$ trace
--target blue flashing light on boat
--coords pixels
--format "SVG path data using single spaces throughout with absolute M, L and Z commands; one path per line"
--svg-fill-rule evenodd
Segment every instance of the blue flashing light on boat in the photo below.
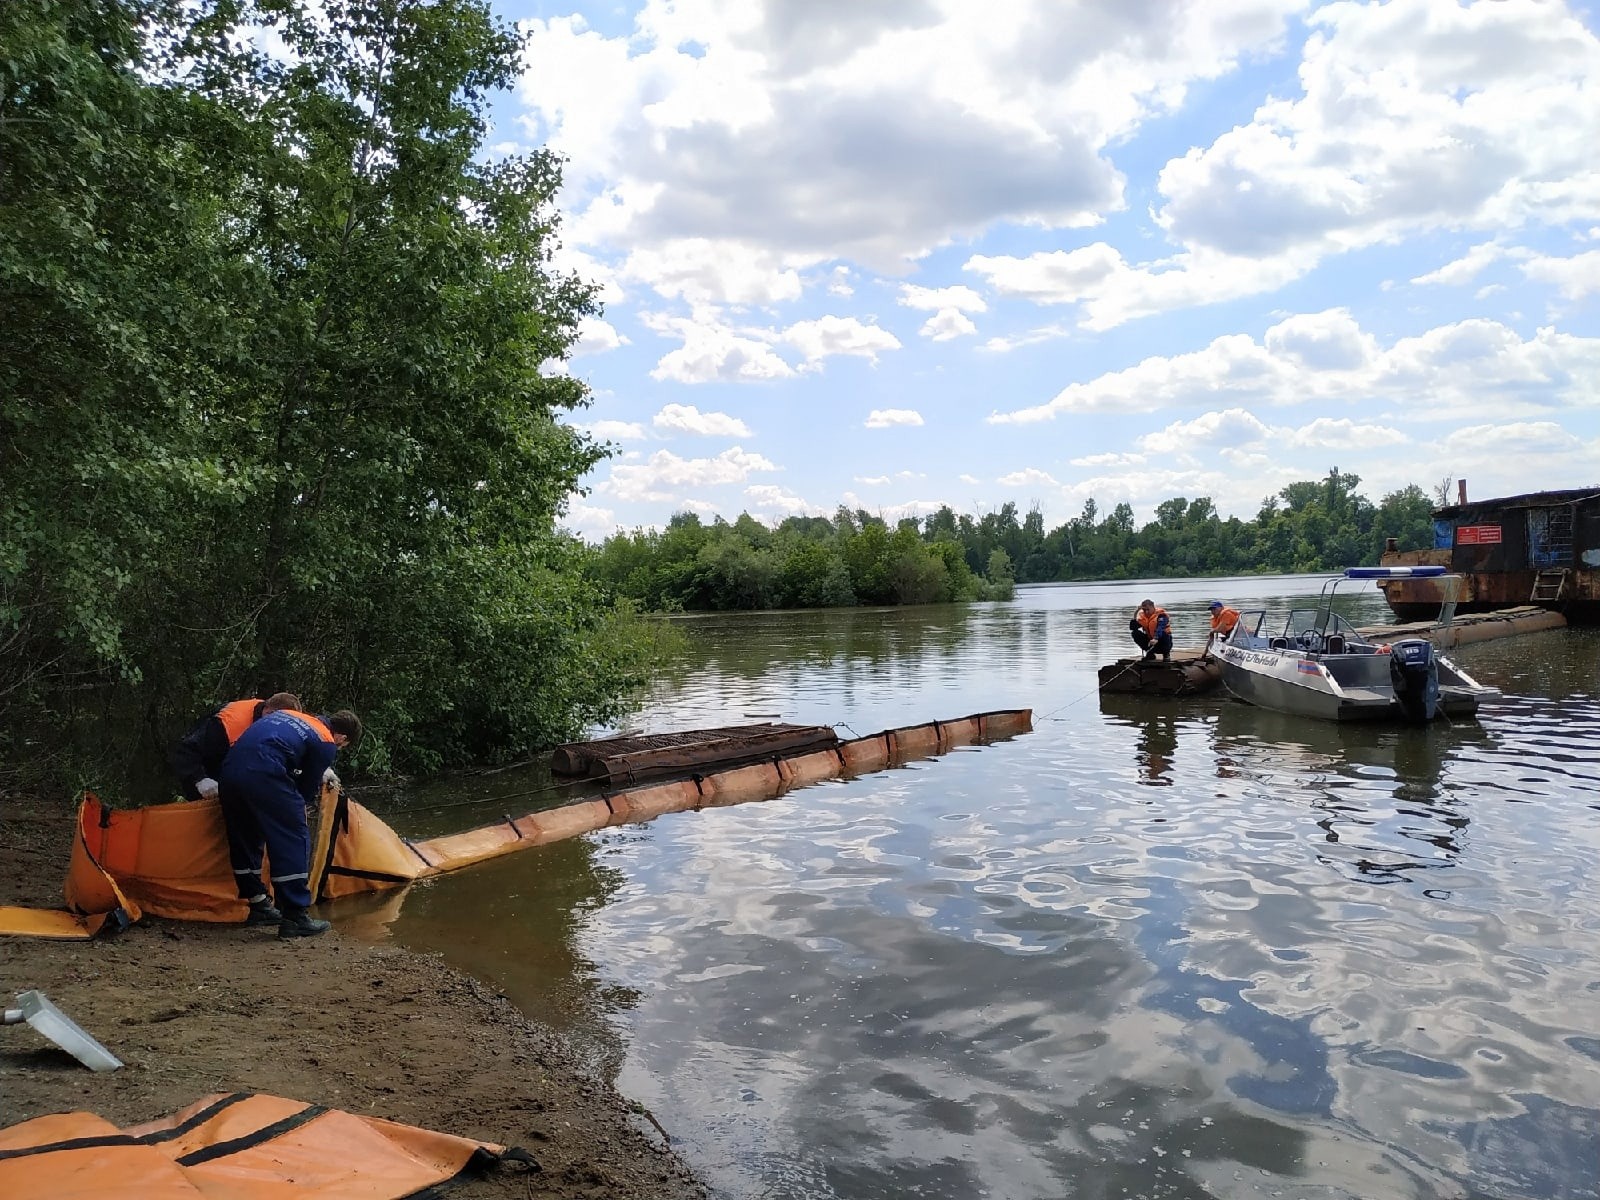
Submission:
M 1387 567 L 1349 567 L 1344 572 L 1344 577 L 1351 579 L 1390 579 L 1428 577 L 1434 577 L 1446 574 L 1448 568 L 1442 565 L 1419 565 L 1415 566 Z

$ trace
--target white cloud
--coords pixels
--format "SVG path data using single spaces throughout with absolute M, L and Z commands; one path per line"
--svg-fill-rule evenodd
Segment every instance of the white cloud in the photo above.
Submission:
M 919 331 L 921 335 L 935 341 L 945 341 L 975 333 L 976 325 L 960 311 L 954 308 L 948 308 L 942 310 L 926 321 Z
M 622 335 L 610 324 L 596 317 L 586 316 L 580 319 L 577 338 L 570 352 L 573 358 L 606 352 L 628 344 L 628 339 Z
M 921 518 L 945 506 L 946 502 L 933 500 L 914 500 L 892 505 L 870 505 L 852 492 L 846 491 L 842 498 L 843 505 L 851 509 L 863 509 L 881 518 L 892 526 L 902 519 L 909 517 Z
M 692 305 L 720 303 L 740 305 L 767 305 L 798 299 L 803 290 L 797 268 L 782 257 L 760 246 L 725 239 L 677 238 L 633 250 L 620 268 L 623 276 L 644 282 L 664 298 L 681 298 Z
M 1105 452 L 1069 459 L 1069 465 L 1083 467 L 1096 467 L 1140 464 L 1146 461 L 1146 456 L 1140 454 L 1111 452 Z
M 1046 472 L 1030 467 L 1000 476 L 996 482 L 1002 486 L 1021 489 L 1045 487 L 1055 488 L 1060 486 L 1059 482 Z
M 1362 332 L 1353 317 L 1345 309 L 1330 309 L 1320 313 L 1291 316 L 1267 330 L 1264 340 L 1267 349 L 1279 358 L 1313 370 L 1356 370 L 1371 362 L 1377 354 L 1374 339 Z
M 1471 282 L 1482 270 L 1505 256 L 1506 250 L 1495 242 L 1486 242 L 1472 247 L 1465 255 L 1429 273 L 1413 278 L 1411 282 L 1418 284 L 1435 284 L 1458 286 Z
M 850 282 L 852 275 L 850 268 L 844 265 L 836 265 L 829 278 L 827 290 L 830 295 L 843 298 L 853 296 L 854 288 Z
M 966 312 L 987 312 L 987 305 L 983 298 L 971 288 L 961 285 L 938 288 L 929 288 L 905 283 L 900 289 L 899 303 L 903 306 L 924 310 L 956 310 Z
M 1282 431 L 1284 443 L 1292 447 L 1360 451 L 1370 450 L 1379 446 L 1409 444 L 1413 439 L 1404 432 L 1388 426 L 1353 421 L 1345 418 L 1318 418 L 1306 425 Z
M 924 422 L 920 414 L 914 410 L 900 409 L 884 409 L 870 412 L 864 424 L 866 428 L 885 428 L 901 426 L 922 426 Z
M 688 406 L 674 403 L 665 406 L 652 418 L 655 429 L 700 436 L 720 436 L 746 438 L 754 436 L 748 426 L 742 419 L 720 412 L 701 413 L 695 406 Z
M 770 514 L 779 518 L 796 515 L 826 515 L 824 510 L 787 490 L 775 485 L 753 485 L 746 488 L 744 493 L 753 514 Z
M 1175 422 L 1159 432 L 1143 436 L 1138 443 L 1149 454 L 1182 454 L 1201 447 L 1232 446 L 1247 446 L 1267 439 L 1270 429 L 1251 413 L 1238 407 L 1225 410 L 1209 412 L 1189 421 Z
M 1079 324 L 1087 330 L 1104 331 L 1133 319 L 1176 309 L 1220 302 L 1270 291 L 1296 279 L 1315 262 L 1302 252 L 1255 258 L 1228 254 L 1202 247 L 1137 266 L 1128 264 L 1119 251 L 1102 242 L 1073 251 L 1038 252 L 1026 258 L 976 255 L 964 267 L 984 276 L 994 291 L 1044 304 L 1080 304 Z
M 569 496 L 559 523 L 575 535 L 589 542 L 599 542 L 617 532 L 619 528 L 613 509 L 588 505 L 575 496 Z
M 766 339 L 771 335 L 766 331 L 736 330 L 720 323 L 710 309 L 692 318 L 669 317 L 658 314 L 640 314 L 647 327 L 665 336 L 681 338 L 683 346 L 664 355 L 650 374 L 653 379 L 686 383 L 729 382 L 755 382 L 793 377 L 795 370 L 774 352 Z
M 798 349 L 810 365 L 830 356 L 856 356 L 875 361 L 878 353 L 901 349 L 901 344 L 893 334 L 873 324 L 865 323 L 854 317 L 825 316 L 817 319 L 797 322 L 783 331 L 782 338 Z
M 1513 494 L 1545 487 L 1578 486 L 1595 481 L 1595 463 L 1600 461 L 1600 437 L 1584 438 L 1551 421 L 1485 423 L 1455 428 L 1432 449 L 1432 458 L 1451 476 L 1471 481 L 1471 495 L 1484 496 Z M 1526 464 L 1537 462 L 1537 473 L 1530 476 Z
M 1528 278 L 1555 285 L 1563 297 L 1570 300 L 1580 300 L 1593 293 L 1600 293 L 1600 249 L 1565 258 L 1537 256 L 1522 264 L 1522 271 Z
M 1052 324 L 1018 334 L 1008 335 L 999 335 L 989 338 L 979 348 L 988 353 L 1007 353 L 1013 350 L 1073 336 L 1073 328 L 1058 324 Z
M 747 452 L 736 445 L 713 458 L 685 459 L 665 450 L 657 451 L 644 463 L 625 462 L 613 464 L 609 479 L 596 487 L 624 501 L 670 502 L 677 500 L 681 491 L 744 482 L 753 472 L 770 472 L 778 470 L 776 465 L 761 455 Z
M 643 425 L 639 423 L 614 420 L 601 420 L 580 427 L 598 440 L 619 441 L 644 440 L 647 435 Z
M 1139 445 L 1151 455 L 1186 455 L 1192 458 L 1199 449 L 1215 449 L 1227 456 L 1269 442 L 1281 452 L 1298 449 L 1353 451 L 1370 451 L 1379 447 L 1412 443 L 1413 438 L 1391 427 L 1337 418 L 1317 418 L 1302 426 L 1269 426 L 1248 410 L 1235 408 L 1209 412 L 1191 420 L 1172 423 L 1161 431 L 1141 437 Z
M 1443 438 L 1442 448 L 1449 453 L 1469 452 L 1498 455 L 1549 453 L 1576 449 L 1582 445 L 1581 439 L 1554 422 L 1513 422 L 1502 424 L 1485 424 L 1459 428 Z
M 1600 107 L 1592 99 L 1600 78 L 1600 40 L 1560 4 L 1415 0 L 1384 5 L 1326 4 L 1308 18 L 1315 31 L 1304 46 L 1299 99 L 1266 101 L 1250 121 L 1166 164 L 1156 183 L 1162 198 L 1153 215 L 1177 251 L 1136 265 L 1107 243 L 1019 258 L 976 255 L 966 263 L 1000 292 L 1051 304 L 1078 304 L 1080 325 L 1099 331 L 1141 316 L 1268 292 L 1299 278 L 1329 256 L 1440 228 L 1498 230 L 1536 223 L 1559 225 L 1600 216 L 1600 172 L 1590 148 L 1600 142 Z M 1470 257 L 1420 280 L 1443 283 L 1482 265 Z
M 970 474 L 963 473 L 958 476 L 959 481 L 970 486 L 980 486 L 982 481 L 978 478 Z
M 1147 116 L 1181 107 L 1189 84 L 1227 74 L 1242 57 L 1274 47 L 1302 0 L 1247 0 L 1235 6 L 1086 6 L 1064 21 L 1053 0 L 1026 0 L 986 7 L 948 0 L 864 4 L 752 5 L 743 0 L 647 0 L 632 27 L 607 38 L 575 16 L 531 20 L 518 94 L 526 109 L 526 136 L 566 156 L 567 233 L 580 245 L 606 244 L 630 251 L 696 240 L 765 248 L 786 271 L 843 257 L 897 271 L 940 244 L 1007 221 L 1055 229 L 1088 225 L 1122 204 L 1122 177 L 1102 151 L 1112 140 L 1130 135 Z M 628 269 L 655 287 L 680 277 L 641 257 Z M 696 279 L 702 301 L 737 302 L 714 276 Z
M 908 470 L 902 470 L 894 473 L 892 477 L 887 475 L 865 477 L 859 476 L 855 477 L 854 482 L 865 485 L 874 486 L 886 485 L 894 481 L 908 482 L 920 480 L 927 477 L 925 473 Z
M 1221 336 L 1201 350 L 1169 357 L 1153 355 L 1137 365 L 1064 387 L 1047 403 L 989 416 L 991 424 L 1024 423 L 1050 419 L 1059 414 L 1105 412 L 1142 413 L 1186 406 L 1208 406 L 1221 402 L 1242 405 L 1342 404 L 1380 398 L 1402 406 L 1411 416 L 1546 411 L 1562 405 L 1594 406 L 1600 398 L 1600 340 L 1540 329 L 1526 340 L 1499 322 L 1477 319 L 1441 326 L 1383 349 L 1342 310 L 1290 317 L 1268 329 L 1260 343 L 1243 333 Z

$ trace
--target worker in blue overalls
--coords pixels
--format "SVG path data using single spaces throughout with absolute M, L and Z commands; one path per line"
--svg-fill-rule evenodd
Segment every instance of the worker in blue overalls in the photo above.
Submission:
M 288 709 L 262 716 L 240 734 L 223 763 L 219 780 L 220 803 L 228 835 L 230 860 L 241 898 L 250 905 L 246 923 L 257 925 L 278 924 L 280 938 L 314 936 L 327 931 L 330 923 L 308 916 L 312 899 L 309 889 L 310 835 L 306 809 L 316 802 L 339 749 L 359 739 L 362 725 L 354 713 L 344 709 L 324 718 Z M 275 906 L 260 881 L 263 848 L 270 859 Z

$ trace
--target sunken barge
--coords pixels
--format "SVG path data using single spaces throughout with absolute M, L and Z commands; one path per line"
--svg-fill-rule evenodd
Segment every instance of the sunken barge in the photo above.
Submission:
M 1482 612 L 1528 605 L 1561 613 L 1573 624 L 1600 625 L 1600 487 L 1544 492 L 1472 502 L 1467 502 L 1465 482 L 1461 480 L 1458 503 L 1433 510 L 1434 546 L 1426 549 L 1401 551 L 1392 537 L 1379 561 L 1385 567 L 1438 565 L 1461 577 L 1455 608 L 1460 612 Z M 1379 585 L 1396 617 L 1408 621 L 1437 619 L 1446 596 L 1439 580 L 1428 578 L 1383 579 Z

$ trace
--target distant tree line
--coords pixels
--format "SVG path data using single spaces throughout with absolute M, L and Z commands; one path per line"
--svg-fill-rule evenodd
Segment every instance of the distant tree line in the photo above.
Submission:
M 841 507 L 832 521 L 822 517 L 790 517 L 773 530 L 745 513 L 730 525 L 719 518 L 708 525 L 691 513 L 675 514 L 664 531 L 640 530 L 607 538 L 589 564 L 595 581 L 653 611 L 720 610 L 926 604 L 1011 597 L 1014 583 L 1010 558 L 997 544 L 975 570 L 970 551 L 954 538 L 926 538 L 916 519 L 903 520 L 892 529 L 879 517 Z
M 833 517 L 790 517 L 773 530 L 745 513 L 731 524 L 719 518 L 708 525 L 692 514 L 677 514 L 662 531 L 640 530 L 608 537 L 589 566 L 595 580 L 655 611 L 932 603 L 1011 596 L 1013 584 L 1074 580 L 1321 571 L 1375 563 L 1387 537 L 1396 537 L 1402 549 L 1432 545 L 1432 499 L 1415 484 L 1387 494 L 1377 506 L 1356 491 L 1360 477 L 1334 469 L 1324 479 L 1292 483 L 1263 501 L 1254 519 L 1222 518 L 1209 498 L 1173 498 L 1158 504 L 1153 520 L 1136 527 L 1132 507 L 1123 502 L 1104 515 L 1091 498 L 1079 515 L 1048 531 L 1037 507 L 1020 517 L 1014 502 L 976 518 L 944 507 L 922 519 L 904 518 L 892 528 L 881 518 L 842 508 Z

